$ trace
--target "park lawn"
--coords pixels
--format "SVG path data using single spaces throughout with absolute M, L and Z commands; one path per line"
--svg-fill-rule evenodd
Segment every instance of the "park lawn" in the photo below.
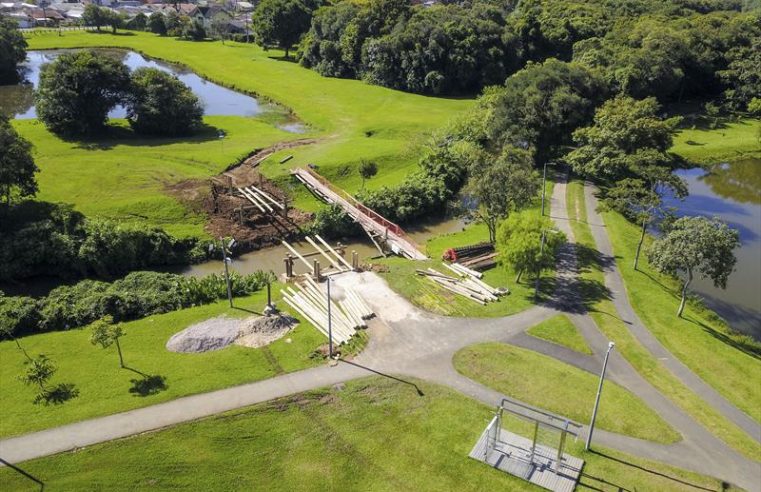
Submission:
M 108 135 L 91 142 L 66 141 L 47 131 L 43 124 L 37 120 L 13 120 L 13 124 L 20 134 L 34 144 L 34 158 L 40 170 L 37 177 L 40 190 L 36 198 L 44 201 L 70 203 L 79 211 L 90 217 L 102 217 L 129 222 L 137 222 L 161 228 L 178 237 L 202 237 L 206 217 L 193 211 L 167 192 L 166 186 L 190 179 L 202 180 L 221 172 L 230 164 L 240 161 L 254 149 L 266 147 L 279 141 L 300 138 L 256 119 L 233 116 L 206 116 L 204 120 L 206 127 L 197 135 L 185 138 L 146 138 L 133 134 L 125 120 L 111 120 Z M 218 130 L 223 130 L 227 136 L 221 141 L 218 137 Z
M 127 334 L 121 341 L 126 366 L 146 374 L 163 376 L 166 380 L 167 389 L 156 394 L 142 397 L 130 392 L 133 381 L 142 378 L 139 374 L 119 367 L 115 346 L 103 350 L 89 342 L 90 330 L 85 328 L 26 336 L 18 341 L 31 356 L 45 352 L 59 368 L 51 383 L 74 383 L 79 390 L 79 396 L 60 405 L 33 405 L 34 390 L 22 384 L 17 377 L 22 373 L 25 359 L 12 340 L 0 342 L 0 399 L 3 409 L 3 418 L 0 422 L 0 437 L 26 433 L 73 422 L 155 404 L 191 394 L 205 392 L 267 378 L 320 364 L 319 360 L 310 358 L 310 354 L 327 340 L 308 323 L 301 323 L 285 337 L 263 348 L 253 349 L 234 345 L 221 350 L 195 354 L 174 353 L 166 350 L 165 343 L 175 333 L 194 323 L 220 315 L 239 318 L 251 315 L 247 310 L 230 308 L 226 300 L 212 304 L 153 316 L 123 324 Z M 258 292 L 251 296 L 235 299 L 235 307 L 258 311 L 266 304 L 266 292 Z
M 680 130 L 674 139 L 674 144 L 671 151 L 693 162 L 702 163 L 712 163 L 743 158 L 761 157 L 761 137 L 759 133 L 761 125 L 761 119 L 746 118 L 735 122 L 727 122 L 714 129 L 706 128 L 687 128 Z
M 521 283 L 515 282 L 516 272 L 510 267 L 499 263 L 494 267 L 484 271 L 482 280 L 493 287 L 507 287 L 510 291 L 510 295 L 501 297 L 498 302 L 488 303 L 484 306 L 444 289 L 425 277 L 417 275 L 414 270 L 432 268 L 448 275 L 454 274 L 442 265 L 442 254 L 449 248 L 488 242 L 489 238 L 488 229 L 483 222 L 471 222 L 464 227 L 462 231 L 438 235 L 428 240 L 423 249 L 431 260 L 412 262 L 398 258 L 389 258 L 375 261 L 388 269 L 380 273 L 392 289 L 422 309 L 445 316 L 474 317 L 504 317 L 524 310 L 535 304 L 534 293 L 534 280 L 532 275 L 524 276 Z M 554 291 L 554 271 L 542 273 L 539 286 L 539 296 L 540 302 Z M 531 205 L 518 213 L 539 215 L 541 211 L 541 199 L 538 195 Z M 549 175 L 545 187 L 546 196 L 551 197 L 554 185 L 553 178 Z
M 486 386 L 509 396 L 582 423 L 589 422 L 600 377 L 565 363 L 535 352 L 506 344 L 493 342 L 474 345 L 462 349 L 454 355 L 453 364 L 458 372 Z M 664 421 L 638 397 L 612 381 L 608 381 L 602 396 L 597 420 L 599 427 L 609 431 L 661 443 L 672 443 L 681 440 L 681 435 Z
M 761 459 L 761 445 L 736 425 L 727 419 L 682 383 L 633 336 L 619 316 L 611 300 L 603 298 L 593 303 L 590 309 L 590 314 L 601 331 L 612 341 L 616 342 L 616 348 L 639 373 L 650 383 L 688 414 L 725 443 L 747 457 L 756 460 Z M 597 255 L 594 242 L 587 220 L 583 183 L 577 180 L 569 182 L 567 190 L 568 209 L 576 242 L 581 278 L 600 285 L 604 283 L 603 273 Z
M 201 76 L 227 87 L 277 102 L 291 111 L 310 127 L 310 136 L 319 136 L 317 144 L 283 150 L 264 161 L 259 168 L 268 176 L 285 183 L 290 169 L 312 163 L 318 166 L 320 172 L 351 193 L 358 191 L 362 183 L 355 170 L 361 158 L 376 160 L 379 165 L 378 175 L 368 182 L 368 188 L 397 183 L 416 166 L 417 159 L 415 141 L 473 106 L 473 100 L 422 96 L 384 88 L 349 79 L 326 78 L 293 62 L 283 60 L 281 50 L 264 51 L 254 44 L 209 42 L 196 43 L 139 32 L 116 35 L 84 32 L 64 32 L 61 37 L 53 33 L 28 36 L 29 49 L 108 47 L 130 49 L 151 57 L 185 65 Z M 295 206 L 308 210 L 317 208 L 318 202 L 297 186 L 294 193 Z M 233 162 L 219 158 L 217 168 L 223 168 Z M 285 164 L 279 164 L 281 158 L 288 155 L 294 156 Z M 252 141 L 248 151 L 260 146 Z
M 578 352 L 591 355 L 592 351 L 587 344 L 583 337 L 567 316 L 561 314 L 548 319 L 526 331 L 528 334 L 535 337 L 549 341 L 556 344 L 564 346 Z
M 162 430 L 22 463 L 21 468 L 46 482 L 46 490 L 133 490 L 151 487 L 159 489 L 304 491 L 341 490 L 397 491 L 402 490 L 454 490 L 461 491 L 502 490 L 537 492 L 543 490 L 467 457 L 494 410 L 447 388 L 417 381 L 424 394 L 421 398 L 411 386 L 379 376 L 348 382 L 342 389 L 320 389 Z M 718 480 L 613 451 L 584 452 L 582 443 L 569 442 L 567 451 L 586 461 L 578 490 L 616 491 L 623 490 L 726 490 Z M 0 480 L 11 490 L 36 490 L 33 484 L 6 467 L 0 470 Z M 505 416 L 505 428 L 529 435 L 528 426 Z

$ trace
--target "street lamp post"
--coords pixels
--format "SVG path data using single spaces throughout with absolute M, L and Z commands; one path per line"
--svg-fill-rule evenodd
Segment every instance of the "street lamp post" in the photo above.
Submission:
M 228 263 L 232 260 L 228 257 L 224 242 L 224 238 L 220 238 L 220 242 L 222 251 L 222 259 L 224 264 L 227 293 L 228 298 L 230 307 L 233 307 L 231 284 Z M 230 243 L 231 248 L 234 245 L 235 241 L 233 239 Z
M 559 231 L 552 229 L 548 229 L 544 228 L 546 229 L 542 229 L 539 258 L 539 262 L 541 262 L 543 256 L 543 252 L 546 240 L 546 233 L 550 232 L 556 235 Z M 538 293 L 540 277 L 541 268 L 539 264 L 537 264 L 535 284 L 534 301 L 538 300 Z
M 548 162 L 545 162 L 543 168 L 542 192 L 541 203 L 541 214 L 542 218 L 544 216 L 545 208 L 546 184 L 547 166 Z
M 610 354 L 615 345 L 614 342 L 609 342 L 602 369 L 595 403 L 587 437 L 585 445 L 585 450 L 590 450 L 591 442 L 600 401 L 601 393 L 606 372 L 607 365 Z
M 329 357 L 332 361 L 333 357 L 333 351 L 332 328 L 331 301 L 330 288 L 331 282 L 328 276 L 326 281 L 327 285 L 327 307 L 328 325 L 329 347 Z

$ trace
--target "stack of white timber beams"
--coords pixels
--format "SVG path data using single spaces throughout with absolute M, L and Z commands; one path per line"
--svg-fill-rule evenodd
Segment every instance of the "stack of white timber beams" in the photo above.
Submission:
M 266 192 L 252 185 L 249 186 L 237 188 L 238 193 L 248 200 L 252 204 L 259 208 L 262 213 L 273 213 L 275 210 L 273 206 L 285 211 L 285 205 L 279 202 Z
M 444 266 L 449 269 L 457 275 L 457 277 L 450 276 L 428 267 L 427 271 L 419 270 L 415 270 L 418 274 L 426 277 L 443 288 L 485 306 L 489 302 L 493 302 L 497 301 L 502 292 L 492 287 L 481 280 L 479 272 L 469 272 L 468 269 L 461 269 L 456 266 L 443 263 Z
M 305 275 L 303 283 L 295 285 L 296 288 L 288 287 L 281 291 L 284 301 L 327 337 L 329 337 L 327 296 L 314 280 Z M 355 334 L 357 329 L 368 327 L 366 321 L 374 315 L 373 311 L 357 293 L 346 287 L 343 300 L 331 301 L 331 329 L 333 340 L 339 344 L 345 343 Z
M 344 272 L 351 271 L 353 266 L 346 260 L 319 235 L 315 235 L 315 238 L 321 243 L 322 247 L 309 236 L 305 237 L 306 241 L 315 248 L 317 252 L 327 259 L 330 265 L 339 273 Z M 282 244 L 311 271 L 314 276 L 314 265 L 310 263 L 288 243 L 283 240 Z

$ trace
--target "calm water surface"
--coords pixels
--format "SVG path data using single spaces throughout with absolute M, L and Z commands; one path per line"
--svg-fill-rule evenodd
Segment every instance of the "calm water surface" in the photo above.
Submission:
M 97 50 L 122 61 L 132 70 L 143 67 L 155 68 L 175 75 L 197 95 L 203 104 L 206 115 L 259 116 L 271 118 L 275 125 L 288 132 L 301 133 L 305 130 L 304 125 L 295 119 L 284 110 L 276 105 L 262 102 L 251 96 L 237 92 L 201 78 L 193 72 L 179 66 L 147 58 L 138 53 L 121 50 Z M 23 65 L 24 83 L 18 85 L 0 86 L 0 112 L 12 117 L 23 119 L 36 118 L 33 91 L 38 85 L 41 67 L 54 60 L 63 53 L 72 50 L 52 50 L 48 51 L 29 51 Z M 127 115 L 125 108 L 118 106 L 108 114 L 113 118 L 123 118 Z
M 700 169 L 683 170 L 678 172 L 688 182 L 690 194 L 682 203 L 671 199 L 669 205 L 676 207 L 680 215 L 701 215 L 709 217 L 717 216 L 739 231 L 742 246 L 736 251 L 737 261 L 736 269 L 730 276 L 726 290 L 715 288 L 710 280 L 694 280 L 694 290 L 704 298 L 707 305 L 716 311 L 735 329 L 761 340 L 761 159 L 745 159 L 729 163 L 716 164 L 707 171 Z

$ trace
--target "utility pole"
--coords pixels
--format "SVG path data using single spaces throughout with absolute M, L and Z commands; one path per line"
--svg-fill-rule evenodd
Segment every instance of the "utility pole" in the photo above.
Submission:
M 330 286 L 331 284 L 330 277 L 327 277 L 326 281 L 327 285 L 327 305 L 328 325 L 329 347 L 329 357 L 332 362 L 333 359 L 333 350 L 332 327 L 331 304 Z
M 606 371 L 609 356 L 615 345 L 614 342 L 609 342 L 607 351 L 605 356 L 601 374 L 595 403 L 588 433 L 585 445 L 585 450 L 589 450 L 590 448 L 597 414 Z
M 232 260 L 227 256 L 227 254 L 224 242 L 224 238 L 220 238 L 220 241 L 222 253 L 222 260 L 224 265 L 225 273 L 226 286 L 227 290 L 227 295 L 231 309 L 233 306 L 233 301 L 232 294 L 228 263 Z M 232 240 L 230 244 L 233 244 Z
M 543 172 L 542 188 L 541 207 L 541 216 L 544 217 L 545 207 L 546 184 L 547 166 L 547 162 L 544 163 Z

